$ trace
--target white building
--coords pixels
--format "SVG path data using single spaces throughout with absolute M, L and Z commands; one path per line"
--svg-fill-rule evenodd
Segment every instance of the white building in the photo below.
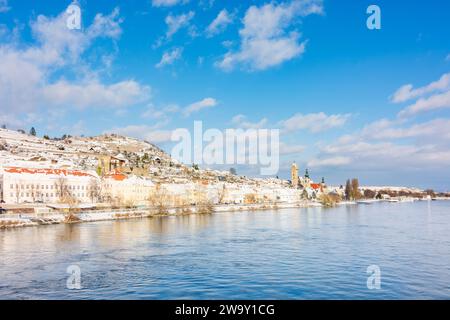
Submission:
M 98 186 L 98 176 L 94 173 L 77 170 L 16 167 L 4 167 L 0 169 L 0 201 L 7 204 L 34 203 L 40 202 L 45 203 L 58 203 L 61 199 L 61 190 L 67 190 L 79 203 L 89 203 L 94 200 L 93 195 L 96 194 Z
M 147 203 L 151 193 L 154 188 L 154 184 L 151 180 L 133 175 L 129 176 L 119 173 L 113 173 L 115 174 L 106 175 L 101 183 L 101 197 L 103 201 L 113 203 L 120 205 L 139 205 Z

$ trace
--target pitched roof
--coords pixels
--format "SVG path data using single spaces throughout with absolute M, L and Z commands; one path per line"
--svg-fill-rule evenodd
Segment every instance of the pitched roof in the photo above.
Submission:
M 321 184 L 317 183 L 311 183 L 310 185 L 312 186 L 310 187 L 316 190 L 321 188 Z
M 117 181 L 123 181 L 127 179 L 127 176 L 121 173 L 117 172 L 114 173 L 106 175 L 107 178 L 109 178 L 113 179 Z
M 12 167 L 8 167 L 3 170 L 8 173 L 23 174 L 33 174 L 56 175 L 73 176 L 82 177 L 90 177 L 88 176 L 95 177 L 91 174 L 83 171 L 77 170 L 60 169 L 42 168 L 30 168 Z

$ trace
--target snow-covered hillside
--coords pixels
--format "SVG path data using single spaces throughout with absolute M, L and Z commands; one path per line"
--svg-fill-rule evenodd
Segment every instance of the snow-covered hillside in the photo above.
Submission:
M 66 167 L 80 169 L 95 169 L 98 162 L 97 157 L 100 155 L 108 155 L 115 156 L 119 154 L 142 157 L 145 153 L 150 157 L 157 157 L 163 160 L 169 160 L 170 156 L 154 145 L 150 143 L 127 137 L 116 135 L 105 135 L 94 137 L 70 137 L 63 140 L 53 140 L 45 139 L 7 129 L 0 129 L 0 166 L 47 167 Z

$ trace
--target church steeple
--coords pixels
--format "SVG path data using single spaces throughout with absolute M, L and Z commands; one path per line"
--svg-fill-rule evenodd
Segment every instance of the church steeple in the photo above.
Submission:
M 293 162 L 293 164 L 291 166 L 291 183 L 293 187 L 298 187 L 298 168 L 295 162 Z

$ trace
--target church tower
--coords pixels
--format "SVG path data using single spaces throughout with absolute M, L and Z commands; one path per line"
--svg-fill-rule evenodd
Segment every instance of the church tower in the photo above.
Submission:
M 291 167 L 291 183 L 293 187 L 298 187 L 298 168 L 295 162 L 294 162 Z
M 306 169 L 304 178 L 302 184 L 304 188 L 310 188 L 311 186 L 312 181 L 311 181 L 308 169 Z

